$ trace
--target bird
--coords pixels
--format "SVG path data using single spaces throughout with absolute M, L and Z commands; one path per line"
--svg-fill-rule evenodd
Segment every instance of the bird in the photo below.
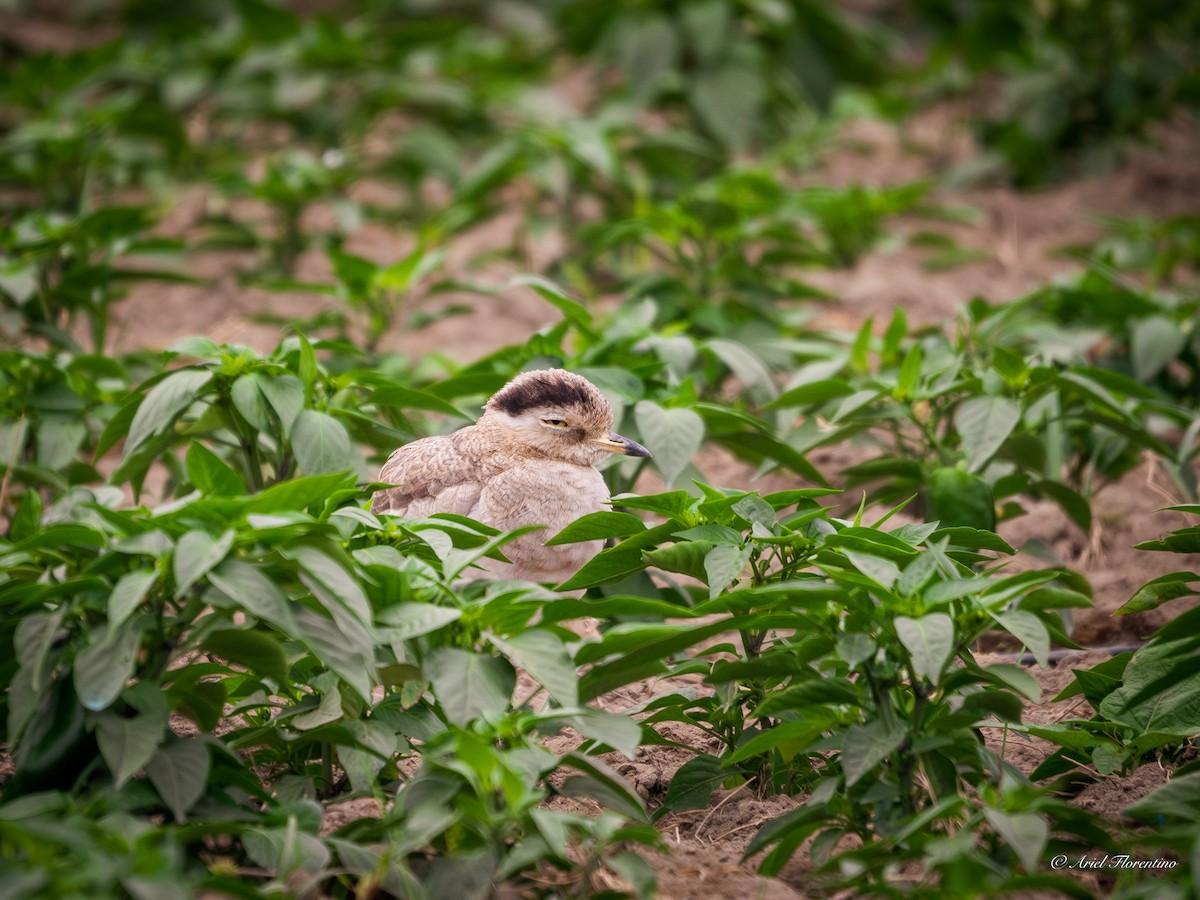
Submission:
M 546 525 L 546 530 L 524 535 L 501 547 L 510 564 L 488 559 L 482 563 L 489 576 L 561 584 L 604 547 L 599 540 L 547 547 L 545 540 L 581 516 L 608 508 L 610 491 L 596 465 L 612 453 L 647 459 L 652 454 L 641 444 L 615 433 L 612 407 L 601 391 L 583 376 L 560 368 L 527 371 L 516 376 L 488 400 L 477 423 L 450 434 L 421 438 L 395 450 L 381 468 L 378 481 L 391 485 L 374 493 L 370 510 L 375 513 L 418 519 L 437 513 L 460 514 L 505 531 L 528 525 Z

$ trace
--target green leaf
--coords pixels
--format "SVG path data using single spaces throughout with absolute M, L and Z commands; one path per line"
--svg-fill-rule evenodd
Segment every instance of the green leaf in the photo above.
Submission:
M 1017 691 L 1034 703 L 1040 703 L 1042 698 L 1042 689 L 1036 679 L 1020 666 L 1004 663 L 988 665 L 981 670 L 984 675 L 992 683 L 1011 688 Z
M 110 634 L 121 627 L 133 612 L 141 605 L 157 577 L 155 570 L 136 570 L 123 576 L 113 588 L 108 601 L 108 627 Z
M 986 806 L 983 811 L 986 819 L 1003 839 L 1014 849 L 1028 874 L 1037 872 L 1049 835 L 1049 829 L 1046 822 L 1040 815 L 1031 812 L 1019 813 L 1009 813 Z
M 1195 636 L 1166 642 L 1154 641 L 1137 651 L 1124 670 L 1122 684 L 1103 699 L 1098 709 L 1105 717 L 1134 729 L 1140 734 L 1155 733 L 1192 736 L 1200 733 L 1200 641 Z
M 577 752 L 571 752 L 562 757 L 561 764 L 584 773 L 584 779 L 573 775 L 563 786 L 561 792 L 567 796 L 593 799 L 598 801 L 605 807 L 616 811 L 638 822 L 647 822 L 647 817 L 643 801 L 618 774 L 598 758 L 587 756 Z
M 289 433 L 305 404 L 305 390 L 303 382 L 294 375 L 282 375 L 268 376 L 263 373 L 254 373 L 255 383 L 270 409 L 278 419 L 283 434 Z
M 768 410 L 804 406 L 849 396 L 854 393 L 854 389 L 845 379 L 831 378 L 806 383 L 789 389 L 774 400 L 761 408 Z
M 646 525 L 639 518 L 628 513 L 603 510 L 588 514 L 572 522 L 546 542 L 546 546 L 552 546 L 586 541 L 607 539 L 615 537 L 625 537 L 646 531 Z
M 1064 484 L 1053 481 L 1045 480 L 1037 483 L 1036 491 L 1044 494 L 1056 502 L 1077 526 L 1086 533 L 1090 533 L 1092 522 L 1091 504 L 1086 498 Z
M 319 696 L 319 700 L 315 708 L 309 706 L 305 711 L 293 716 L 289 722 L 298 730 L 311 731 L 341 720 L 345 717 L 342 694 L 339 688 L 337 673 L 325 672 L 313 679 L 309 685 Z
M 462 612 L 456 608 L 439 606 L 426 603 L 406 602 L 387 608 L 376 617 L 377 624 L 388 627 L 387 638 L 391 641 L 406 641 L 419 636 L 432 633 L 461 618 Z
M 910 655 L 916 677 L 926 679 L 935 685 L 939 684 L 942 673 L 953 652 L 955 644 L 955 630 L 953 620 L 947 615 L 940 613 L 932 613 L 917 619 L 901 616 L 894 619 L 894 626 L 901 642 Z
M 706 754 L 699 754 L 676 770 L 663 800 L 662 810 L 667 811 L 682 812 L 706 808 L 711 800 L 712 795 L 731 774 L 730 770 L 724 768 L 719 758 Z
M 313 390 L 319 371 L 315 353 L 310 342 L 298 327 L 295 333 L 299 344 L 297 370 L 304 392 L 304 400 L 306 404 L 311 403 L 313 395 Z
M 590 332 L 592 324 L 592 316 L 583 304 L 567 295 L 563 289 L 548 279 L 538 275 L 526 274 L 511 278 L 505 287 L 525 286 L 532 288 L 545 300 L 561 312 L 567 320 L 586 332 Z
M 187 813 L 203 795 L 207 784 L 211 762 L 209 752 L 204 743 L 198 739 L 184 739 L 159 749 L 147 766 L 147 775 L 177 822 L 185 822 Z
M 33 689 L 40 692 L 47 684 L 54 664 L 46 665 L 48 654 L 57 640 L 57 634 L 67 609 L 67 603 L 50 612 L 29 612 L 17 623 L 13 637 L 13 647 L 21 668 L 30 673 L 31 685 Z
M 844 734 L 842 744 L 841 763 L 848 788 L 871 771 L 899 747 L 905 736 L 905 729 L 898 723 L 887 723 L 882 720 L 877 720 L 864 725 L 851 725 Z
M 357 468 L 357 459 L 352 453 L 350 437 L 345 428 L 340 422 L 325 413 L 306 409 L 299 413 L 289 435 L 289 439 L 293 453 L 302 472 L 309 475 Z
M 755 398 L 769 399 L 775 396 L 778 390 L 770 370 L 758 354 L 741 342 L 722 339 L 710 339 L 706 346 L 730 369 L 733 374 Z
M 397 737 L 392 727 L 376 720 L 346 720 L 342 726 L 354 736 L 357 746 L 339 746 L 338 757 L 349 778 L 353 791 L 370 794 L 379 775 L 397 749 L 398 745 Z
M 705 69 L 691 76 L 688 82 L 689 100 L 707 129 L 726 147 L 735 150 L 744 149 L 754 141 L 762 114 L 762 107 L 766 97 L 766 89 L 761 75 L 747 64 L 731 61 L 711 69 Z
M 714 545 L 722 544 L 740 547 L 743 543 L 743 537 L 741 533 L 725 525 L 705 524 L 677 532 L 672 536 L 683 541 L 698 541 L 710 543 Z
M 1145 584 L 1135 593 L 1133 597 L 1118 609 L 1115 614 L 1120 615 L 1145 611 L 1156 608 L 1166 602 L 1180 597 L 1196 595 L 1200 592 L 1189 585 L 1200 581 L 1200 574 L 1189 571 L 1180 571 L 1161 576 Z
M 586 564 L 574 575 L 557 588 L 561 591 L 568 591 L 590 587 L 614 581 L 645 568 L 642 548 L 651 546 L 669 536 L 678 526 L 673 523 L 665 523 L 628 538 L 614 547 L 604 550 Z
M 749 546 L 732 546 L 723 544 L 713 548 L 705 555 L 704 566 L 708 584 L 710 599 L 714 598 L 725 590 L 738 579 L 750 558 L 753 548 Z
M 138 713 L 131 717 L 122 716 L 111 710 L 106 710 L 96 717 L 96 735 L 98 747 L 111 774 L 115 788 L 119 789 L 151 759 L 168 729 L 168 706 L 162 691 L 154 685 L 142 683 L 126 691 L 125 697 Z
M 896 583 L 900 575 L 900 570 L 896 563 L 889 559 L 873 554 L 843 548 L 842 553 L 862 574 L 871 579 L 886 589 L 891 589 Z
M 208 573 L 208 580 L 211 585 L 252 615 L 291 634 L 294 627 L 288 599 L 280 588 L 259 568 L 249 563 L 236 559 L 226 559 Z
M 923 354 L 920 344 L 913 346 L 906 355 L 899 372 L 896 389 L 894 393 L 898 400 L 906 400 L 912 398 L 920 383 L 920 378 L 923 361 Z
M 142 633 L 136 620 L 124 625 L 113 633 L 103 629 L 103 636 L 97 638 L 102 629 L 93 630 L 89 644 L 76 656 L 74 667 L 74 682 L 80 702 L 85 708 L 96 712 L 107 708 L 119 697 L 135 667 L 137 651 Z
M 576 668 L 571 656 L 561 638 L 553 632 L 546 629 L 536 628 L 504 637 L 489 635 L 488 640 L 516 666 L 523 669 L 549 692 L 559 704 L 565 707 L 575 707 L 579 704 Z
M 581 734 L 594 741 L 606 744 L 629 759 L 634 759 L 642 742 L 642 727 L 625 714 L 589 708 L 581 708 L 567 712 L 562 720 Z
M 296 636 L 302 640 L 319 660 L 344 679 L 357 693 L 364 702 L 370 702 L 371 688 L 375 678 L 374 645 L 368 633 L 360 626 L 356 629 L 344 630 L 332 620 L 312 612 L 298 605 L 292 613 L 295 620 Z
M 708 575 L 704 565 L 707 555 L 714 546 L 708 542 L 694 540 L 676 543 L 643 552 L 642 556 L 647 564 L 667 571 L 681 573 L 697 579 L 708 584 Z
M 303 510 L 315 503 L 323 503 L 336 490 L 354 486 L 354 477 L 344 472 L 335 472 L 296 478 L 272 486 L 251 497 L 245 508 L 245 513 L 272 513 L 291 510 Z
M 955 416 L 955 424 L 960 436 L 967 459 L 968 472 L 977 472 L 991 459 L 1008 438 L 1020 420 L 1021 410 L 1018 403 L 1006 397 L 986 396 L 976 396 L 962 403 Z
M 201 645 L 204 649 L 229 662 L 243 665 L 264 677 L 271 679 L 278 688 L 288 684 L 288 666 L 282 646 L 275 638 L 262 632 L 244 629 L 226 629 L 207 633 Z
M 1132 328 L 1130 338 L 1130 350 L 1134 376 L 1140 381 L 1149 381 L 1154 378 L 1170 363 L 1179 357 L 1187 342 L 1187 336 L 1177 323 L 1163 316 L 1153 316 L 1136 322 Z
M 1019 610 L 1004 612 L 991 612 L 993 619 L 1023 644 L 1034 657 L 1038 664 L 1044 667 L 1049 664 L 1049 634 L 1043 622 L 1032 613 Z
M 703 419 L 694 410 L 681 408 L 666 409 L 651 401 L 642 400 L 637 403 L 634 413 L 640 435 L 653 456 L 655 462 L 667 486 L 671 486 L 687 466 L 702 444 L 705 431 Z
M 953 467 L 942 467 L 931 473 L 926 488 L 927 520 L 937 521 L 944 527 L 955 527 L 964 526 L 987 531 L 994 531 L 996 522 L 995 504 L 991 485 L 978 476 Z
M 235 534 L 230 530 L 225 531 L 219 538 L 214 538 L 205 531 L 199 530 L 192 530 L 183 535 L 177 543 L 174 551 L 173 566 L 176 599 L 183 597 L 190 588 L 226 557 L 233 545 Z
M 174 422 L 200 395 L 201 391 L 212 379 L 212 372 L 207 369 L 188 368 L 173 372 L 149 390 L 139 406 L 130 426 L 122 454 L 122 461 L 127 459 L 150 438 L 165 432 Z
M 204 445 L 194 441 L 189 448 L 186 458 L 186 471 L 191 484 L 205 495 L 214 494 L 220 496 L 236 496 L 245 494 L 246 490 L 245 484 L 241 476 Z
M 516 681 L 516 671 L 506 660 L 452 648 L 439 648 L 431 653 L 422 668 L 432 687 L 434 695 L 449 721 L 455 724 L 464 725 L 474 718 L 498 715 L 508 707 Z

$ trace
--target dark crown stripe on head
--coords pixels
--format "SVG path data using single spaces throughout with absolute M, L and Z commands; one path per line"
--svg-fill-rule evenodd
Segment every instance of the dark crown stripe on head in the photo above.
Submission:
M 585 381 L 571 377 L 566 373 L 541 372 L 541 377 L 522 377 L 511 382 L 491 398 L 490 405 L 510 415 L 517 415 L 530 409 L 542 407 L 561 407 L 594 403 L 594 398 Z

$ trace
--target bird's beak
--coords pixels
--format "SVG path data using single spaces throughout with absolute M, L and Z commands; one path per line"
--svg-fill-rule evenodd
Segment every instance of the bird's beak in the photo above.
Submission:
M 638 443 L 610 431 L 605 438 L 596 440 L 591 443 L 610 451 L 631 457 L 649 458 L 651 454 L 647 449 Z

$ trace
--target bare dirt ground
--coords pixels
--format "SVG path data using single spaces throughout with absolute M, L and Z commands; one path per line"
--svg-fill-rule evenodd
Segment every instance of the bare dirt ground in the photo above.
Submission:
M 923 268 L 928 251 L 899 242 L 864 257 L 854 268 L 807 275 L 839 299 L 822 308 L 820 326 L 855 330 L 869 315 L 884 323 L 899 304 L 917 324 L 943 321 L 974 295 L 1003 301 L 1079 268 L 1079 263 L 1061 256 L 1061 248 L 1098 238 L 1097 214 L 1166 216 L 1194 208 L 1200 193 L 1200 157 L 1193 151 L 1200 137 L 1193 123 L 1179 122 L 1159 130 L 1157 147 L 1141 151 L 1118 172 L 1030 194 L 998 188 L 937 189 L 933 199 L 979 210 L 976 224 L 936 223 L 962 245 L 987 251 L 987 258 L 934 273 Z M 1096 529 L 1087 536 L 1047 504 L 1001 528 L 1014 547 L 1029 546 L 1087 574 L 1097 592 L 1095 608 L 1076 612 L 1073 636 L 1084 646 L 1098 648 L 1139 642 L 1175 612 L 1172 608 L 1115 619 L 1112 614 L 1144 581 L 1187 564 L 1131 548 L 1185 523 L 1181 515 L 1157 511 L 1180 499 L 1168 478 L 1148 464 L 1102 491 L 1096 502 Z M 275 293 L 242 288 L 237 275 L 251 263 L 245 254 L 216 250 L 191 259 L 192 274 L 207 280 L 205 285 L 138 286 L 115 311 L 115 350 L 163 347 L 194 333 L 268 350 L 279 340 L 279 327 L 255 321 L 263 313 L 289 317 L 310 317 L 330 302 L 312 295 Z M 761 878 L 740 856 L 758 826 L 799 802 L 790 798 L 759 799 L 746 790 L 719 793 L 708 810 L 664 817 L 660 828 L 670 852 L 653 856 L 662 900 L 696 900 L 715 897 L 782 898 L 806 896 L 815 887 L 801 852 L 778 880 Z M 844 147 L 808 179 L 812 183 L 891 185 L 922 177 L 941 180 L 975 152 L 955 109 L 943 106 L 921 115 L 900 131 L 876 122 L 857 122 L 846 131 Z M 440 320 L 423 331 L 389 333 L 383 347 L 417 355 L 431 351 L 468 362 L 555 322 L 560 314 L 531 292 L 516 290 L 499 297 L 457 296 L 436 301 L 469 305 L 470 313 Z M 674 772 L 689 756 L 677 749 L 643 748 L 635 760 L 610 760 L 655 808 Z M 1169 773 L 1147 765 L 1124 782 L 1109 780 L 1085 792 L 1078 802 L 1110 817 L 1166 779 Z M 1028 709 L 1030 721 L 1050 721 L 1079 711 L 1050 701 L 1070 680 L 1070 669 L 1096 664 L 1109 654 L 1101 649 L 1032 671 L 1044 688 L 1043 702 Z M 750 470 L 720 452 L 705 451 L 697 461 L 709 480 L 722 485 L 777 489 L 790 483 L 778 474 L 751 485 Z M 506 245 L 515 223 L 513 216 L 501 216 L 458 240 L 450 250 L 450 270 L 489 248 Z M 373 223 L 352 236 L 348 249 L 380 261 L 395 260 L 406 250 L 400 237 Z M 186 235 L 213 197 L 201 186 L 181 195 L 164 229 Z M 1029 772 L 1051 751 L 1044 743 L 1019 739 L 1006 743 L 1006 754 Z M 378 814 L 373 805 L 354 801 L 330 807 L 327 829 L 356 816 Z M 649 683 L 604 699 L 611 709 L 629 708 L 662 688 Z M 517 269 L 499 262 L 471 273 L 472 279 L 501 284 Z M 299 278 L 321 280 L 327 275 L 318 254 L 302 258 Z M 901 234 L 931 227 L 927 221 L 901 220 Z M 832 475 L 841 466 L 828 454 L 815 462 Z

